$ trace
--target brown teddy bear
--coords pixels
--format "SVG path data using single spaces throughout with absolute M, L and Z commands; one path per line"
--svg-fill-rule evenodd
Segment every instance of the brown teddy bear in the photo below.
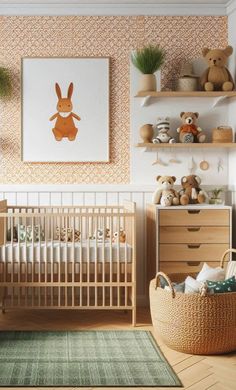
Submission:
M 199 112 L 182 112 L 180 113 L 180 117 L 182 120 L 182 125 L 176 130 L 179 134 L 179 141 L 182 143 L 190 143 L 197 142 L 202 143 L 206 140 L 206 135 L 203 133 L 201 128 L 196 125 L 197 120 L 199 116 Z
M 152 202 L 155 204 L 160 204 L 163 206 L 179 205 L 179 196 L 177 192 L 173 187 L 176 180 L 175 176 L 157 176 L 158 187 L 154 193 L 152 198 Z
M 232 77 L 229 71 L 226 66 L 228 57 L 233 53 L 233 49 L 231 46 L 227 46 L 224 50 L 218 49 L 213 49 L 203 48 L 202 52 L 203 56 L 207 63 L 208 67 L 202 75 L 200 79 L 200 83 L 203 90 L 208 91 L 232 91 L 234 88 L 234 82 Z
M 199 176 L 194 175 L 191 175 L 187 176 L 183 176 L 181 180 L 181 184 L 183 188 L 180 192 L 180 204 L 183 205 L 200 203 L 204 203 L 206 201 L 206 197 L 204 192 L 199 186 L 201 182 L 201 180 Z

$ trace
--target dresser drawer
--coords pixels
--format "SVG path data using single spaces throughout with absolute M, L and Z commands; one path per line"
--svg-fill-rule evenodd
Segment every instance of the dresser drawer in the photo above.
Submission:
M 172 281 L 181 282 L 185 280 L 186 276 L 190 275 L 191 276 L 196 276 L 197 273 L 199 273 L 203 266 L 204 262 L 170 262 L 166 263 L 161 261 L 159 269 L 163 272 L 170 276 L 171 280 Z M 217 267 L 221 264 L 218 262 L 211 262 L 210 265 L 212 267 Z
M 228 242 L 229 238 L 229 227 L 225 226 L 219 226 L 215 227 L 211 226 L 191 226 L 185 227 L 173 226 L 175 227 L 167 226 L 161 226 L 159 233 L 159 242 L 162 243 L 187 243 L 185 244 L 192 243 L 224 243 Z
M 160 210 L 160 223 L 159 221 L 160 226 L 199 226 L 203 225 L 208 226 L 229 226 L 229 216 L 230 218 L 229 210 L 217 209 L 218 210 L 210 209 L 206 209 L 208 210 L 203 209 L 193 208 L 194 209 L 178 210 Z
M 229 249 L 229 243 L 219 244 L 199 244 L 160 244 L 159 249 L 160 258 L 159 258 L 161 262 L 180 261 L 220 261 L 221 257 L 225 250 Z

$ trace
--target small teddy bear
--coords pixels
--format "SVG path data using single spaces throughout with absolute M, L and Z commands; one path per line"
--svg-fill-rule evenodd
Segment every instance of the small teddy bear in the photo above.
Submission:
M 93 235 L 88 238 L 92 240 L 98 239 L 97 240 L 98 242 L 102 242 L 104 237 L 104 241 L 105 240 L 110 238 L 110 229 L 106 228 L 107 229 L 98 229 L 95 231 L 94 231 Z
M 207 63 L 208 67 L 201 76 L 200 81 L 201 88 L 206 91 L 232 91 L 234 88 L 234 82 L 231 74 L 226 66 L 228 58 L 233 52 L 233 48 L 231 46 L 227 46 L 224 50 L 218 49 L 213 49 L 203 48 L 202 51 L 203 56 Z
M 190 143 L 197 142 L 202 143 L 206 140 L 206 136 L 202 131 L 202 129 L 198 126 L 196 124 L 199 114 L 198 112 L 180 112 L 180 117 L 182 121 L 182 125 L 178 128 L 177 127 L 177 131 L 179 134 L 179 141 L 182 143 Z
M 125 243 L 126 241 L 126 233 L 123 228 L 120 228 L 120 232 L 118 233 L 119 232 L 114 232 L 112 240 L 113 243 L 118 241 L 118 235 L 119 237 L 119 242 L 121 243 Z
M 163 118 L 159 117 L 157 118 L 157 122 L 155 126 L 157 133 L 156 137 L 153 138 L 152 142 L 155 143 L 174 143 L 176 142 L 174 138 L 169 135 L 170 127 L 170 119 L 167 117 Z
M 183 205 L 191 204 L 204 203 L 206 200 L 206 196 L 205 192 L 198 186 L 201 184 L 201 180 L 199 176 L 195 175 L 188 175 L 190 176 L 186 176 L 182 177 L 181 181 L 182 189 L 179 193 L 180 197 L 180 204 Z
M 179 205 L 179 197 L 177 191 L 175 191 L 173 187 L 176 180 L 175 176 L 157 176 L 156 181 L 157 179 L 158 185 L 158 186 L 152 197 L 152 203 L 156 204 L 160 204 L 163 206 Z

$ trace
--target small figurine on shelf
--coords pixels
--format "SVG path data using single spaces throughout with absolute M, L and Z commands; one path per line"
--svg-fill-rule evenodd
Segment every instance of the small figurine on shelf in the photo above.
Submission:
M 170 129 L 170 121 L 169 117 L 158 117 L 157 120 L 157 124 L 156 122 L 155 128 L 157 132 L 157 135 L 153 138 L 152 142 L 155 143 L 174 143 L 177 141 L 172 137 L 171 137 L 169 133 Z
M 202 131 L 202 130 L 196 123 L 199 116 L 199 112 L 180 112 L 180 117 L 182 121 L 182 125 L 176 130 L 179 134 L 179 141 L 182 143 L 191 143 L 195 142 L 202 143 L 206 140 L 206 136 Z
M 140 129 L 140 135 L 143 141 L 143 143 L 152 143 L 152 140 L 154 133 L 153 125 L 151 124 L 144 124 Z

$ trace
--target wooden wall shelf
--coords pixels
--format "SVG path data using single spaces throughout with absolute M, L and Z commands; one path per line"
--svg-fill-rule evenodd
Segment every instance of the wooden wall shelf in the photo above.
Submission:
M 218 97 L 227 98 L 236 97 L 236 91 L 227 92 L 219 91 L 208 92 L 202 91 L 185 92 L 173 91 L 149 91 L 145 92 L 143 91 L 139 91 L 135 97 L 154 97 L 158 98 L 173 97 L 210 97 L 214 98 Z
M 138 143 L 135 147 L 142 148 L 147 148 L 155 150 L 162 149 L 173 149 L 177 148 L 189 149 L 193 148 L 196 149 L 209 148 L 213 149 L 226 148 L 231 149 L 236 148 L 236 143 L 172 143 L 174 144 L 166 143 L 155 144 L 153 143 Z
M 201 91 L 186 92 L 172 91 L 139 91 L 135 97 L 138 98 L 143 98 L 141 105 L 142 106 L 147 106 L 149 103 L 150 99 L 155 98 L 213 98 L 214 100 L 212 106 L 212 108 L 216 107 L 218 104 L 226 99 L 232 98 L 236 97 L 236 91 L 225 92 L 221 91 L 215 91 L 211 92 Z

